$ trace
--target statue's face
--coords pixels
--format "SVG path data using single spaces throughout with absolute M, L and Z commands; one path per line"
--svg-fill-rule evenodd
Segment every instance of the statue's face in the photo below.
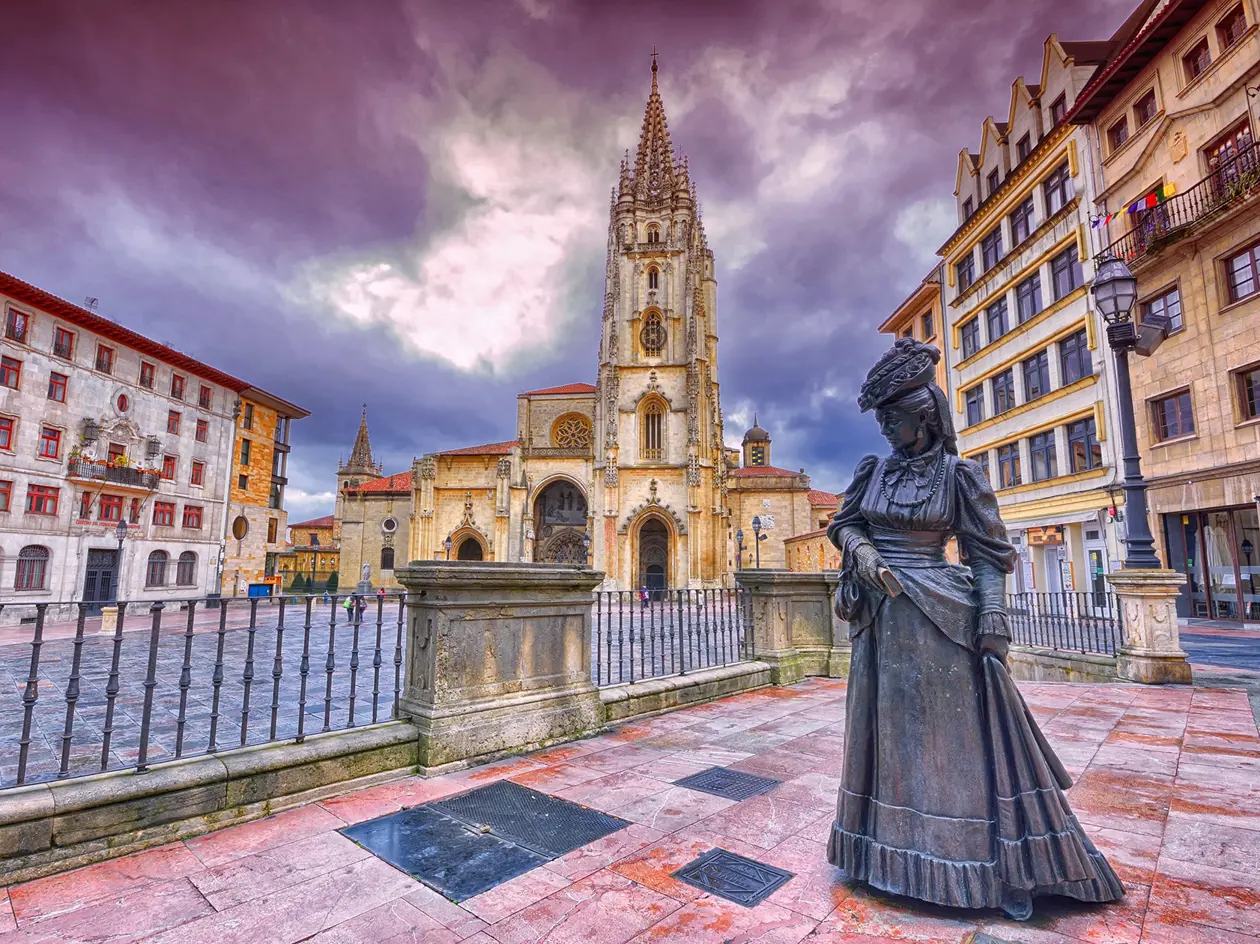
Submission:
M 901 452 L 912 451 L 915 446 L 920 445 L 923 438 L 923 418 L 920 413 L 893 406 L 876 410 L 876 418 L 879 423 L 882 434 L 894 450 Z

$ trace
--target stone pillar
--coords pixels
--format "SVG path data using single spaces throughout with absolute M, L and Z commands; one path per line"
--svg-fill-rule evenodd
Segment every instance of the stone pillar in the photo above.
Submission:
M 780 569 L 747 569 L 736 573 L 736 582 L 750 593 L 755 658 L 771 665 L 771 684 L 791 684 L 806 676 L 847 677 L 850 659 L 847 624 L 834 615 L 833 597 L 839 576 L 836 572 L 803 573 Z
M 1149 684 L 1177 683 L 1188 684 L 1193 680 L 1186 653 L 1180 647 L 1176 601 L 1179 589 L 1187 580 L 1183 574 L 1170 570 L 1134 570 L 1118 570 L 1108 575 L 1108 580 L 1116 594 L 1122 620 L 1123 640 L 1117 655 L 1117 675 L 1119 680 Z
M 101 624 L 97 634 L 112 636 L 116 634 L 119 608 L 117 605 L 108 605 L 101 608 Z
M 591 680 L 591 634 L 592 592 L 604 577 L 599 571 L 576 565 L 452 561 L 417 564 L 396 570 L 397 578 L 407 591 L 408 647 L 400 713 L 420 727 L 419 765 L 429 768 L 535 748 L 589 734 L 602 726 L 600 697 Z

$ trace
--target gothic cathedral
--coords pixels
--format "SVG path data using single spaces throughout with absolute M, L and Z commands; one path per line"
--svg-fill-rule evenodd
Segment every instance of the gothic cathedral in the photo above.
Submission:
M 596 384 L 572 383 L 519 394 L 516 439 L 425 455 L 408 472 L 384 477 L 372 460 L 365 415 L 349 462 L 339 468 L 335 529 L 344 574 L 357 574 L 361 563 L 370 563 L 376 585 L 390 585 L 395 554 L 402 560 L 439 559 L 587 562 L 606 573 L 606 588 L 710 587 L 728 583 L 734 566 L 733 527 L 729 506 L 728 475 L 739 477 L 738 453 L 724 446 L 717 357 L 718 335 L 714 255 L 708 246 L 687 159 L 674 151 L 658 86 L 654 54 L 650 90 L 636 156 L 623 158 L 610 206 L 602 327 Z M 785 521 L 781 538 L 813 528 L 808 476 L 775 469 L 774 492 L 803 508 L 799 528 Z

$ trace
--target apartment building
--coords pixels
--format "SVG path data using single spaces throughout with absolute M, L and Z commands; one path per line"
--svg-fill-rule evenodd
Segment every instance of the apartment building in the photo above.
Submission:
M 0 300 L 4 321 L 0 366 L 0 592 L 10 602 L 86 601 L 97 606 L 115 600 L 182 598 L 214 592 L 219 580 L 234 435 L 234 414 L 243 395 L 263 393 L 246 382 L 5 273 L 0 273 Z
M 920 284 L 879 327 L 878 331 L 896 338 L 907 337 L 931 344 L 941 349 L 943 357 L 937 366 L 937 383 L 944 391 L 949 392 L 950 379 L 948 365 L 950 349 L 943 341 L 942 267 L 939 263 L 922 280 Z
M 1170 0 L 1154 11 L 1144 11 L 1140 29 L 1078 95 L 1067 119 L 1090 137 L 1101 186 L 1096 206 L 1095 250 L 1125 261 L 1139 282 L 1135 317 L 1167 316 L 1172 331 L 1151 358 L 1130 357 L 1137 434 L 1159 556 L 1171 567 L 1187 574 L 1178 609 L 1181 616 L 1260 621 L 1260 172 L 1254 95 L 1260 92 L 1260 18 L 1255 0 Z
M 1062 42 L 1053 34 L 1045 41 L 1041 74 L 1036 85 L 1017 77 L 1012 86 L 1008 112 L 1000 122 L 991 117 L 983 121 L 978 152 L 964 150 L 959 154 L 955 189 L 959 226 L 939 252 L 943 259 L 943 301 L 950 389 L 961 454 L 980 463 L 988 473 L 1021 561 L 1009 584 L 1012 591 L 1105 591 L 1105 575 L 1118 560 L 1119 452 L 1112 367 L 1100 344 L 1102 320 L 1092 309 L 1089 288 L 1094 269 L 1088 240 L 1091 191 L 1088 134 L 1064 119 L 1111 47 L 1107 42 Z

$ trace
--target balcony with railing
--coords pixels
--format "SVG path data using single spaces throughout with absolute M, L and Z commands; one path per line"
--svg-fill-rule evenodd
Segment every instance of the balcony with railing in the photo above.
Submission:
M 118 466 L 90 459 L 72 458 L 69 462 L 67 474 L 69 478 L 101 482 L 150 491 L 154 491 L 159 487 L 160 473 L 154 470 Z
M 1252 142 L 1215 166 L 1210 173 L 1185 192 L 1179 193 L 1154 206 L 1137 210 L 1134 214 L 1122 214 L 1132 219 L 1132 229 L 1104 249 L 1098 256 L 1097 262 L 1111 255 L 1131 266 L 1138 261 L 1185 237 L 1194 229 L 1225 212 L 1260 191 L 1260 142 Z

